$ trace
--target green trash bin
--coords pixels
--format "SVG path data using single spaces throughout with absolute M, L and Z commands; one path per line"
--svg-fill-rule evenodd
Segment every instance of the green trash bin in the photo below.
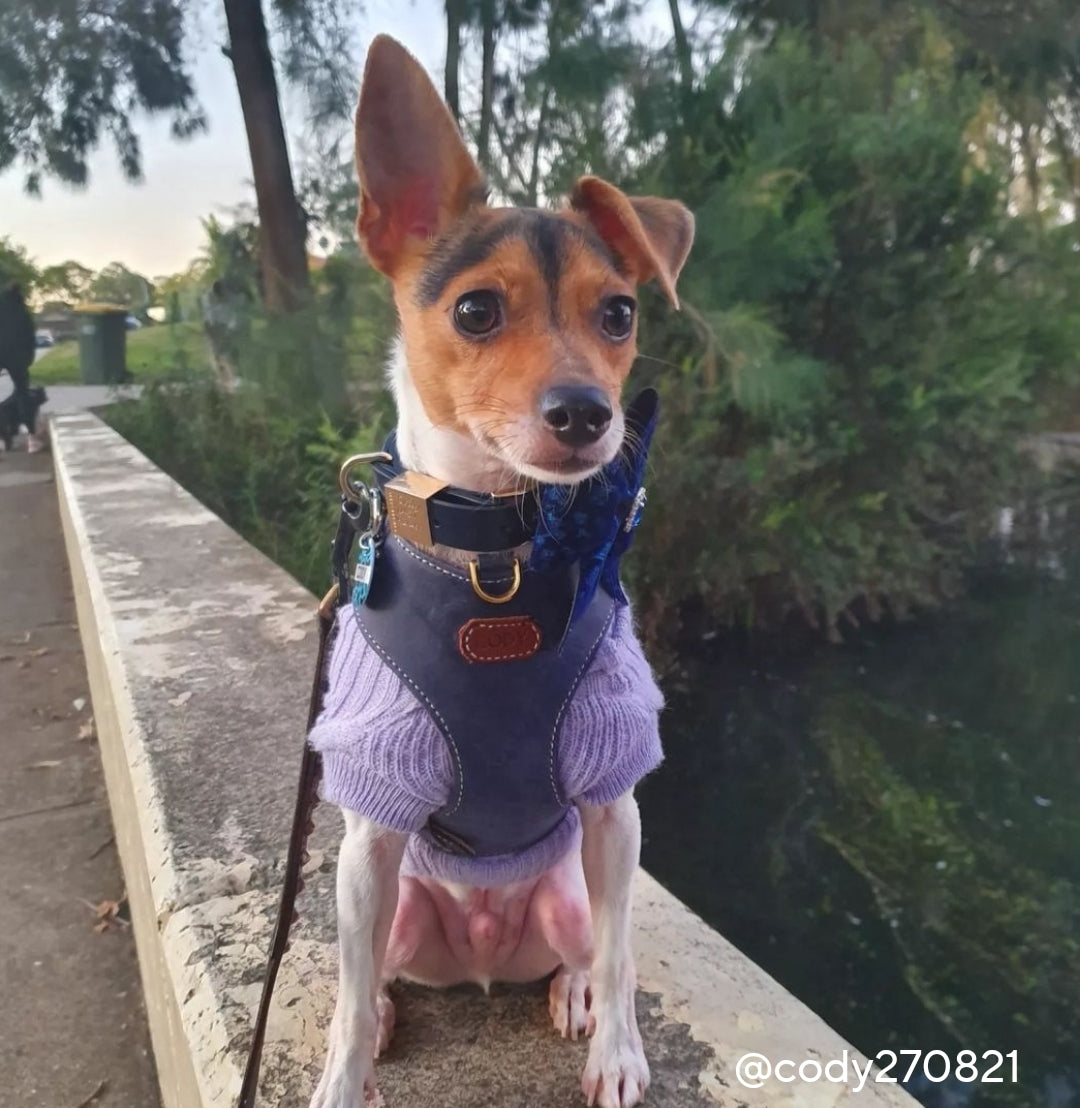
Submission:
M 129 380 L 126 366 L 127 308 L 111 304 L 85 304 L 77 307 L 81 380 L 87 384 L 120 384 Z

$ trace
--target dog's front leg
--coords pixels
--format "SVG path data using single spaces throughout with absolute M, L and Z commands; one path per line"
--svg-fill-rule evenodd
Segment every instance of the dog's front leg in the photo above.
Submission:
M 340 965 L 337 1003 L 331 1024 L 325 1068 L 310 1108 L 360 1108 L 375 1090 L 373 1063 L 379 1040 L 378 1000 L 384 956 L 397 904 L 399 867 L 408 836 L 381 828 L 359 815 L 345 811 L 346 832 L 340 850 L 337 872 L 337 903 Z
M 649 1081 L 649 1071 L 636 1021 L 635 1000 L 636 979 L 631 948 L 631 885 L 640 855 L 640 818 L 635 798 L 630 791 L 608 806 L 580 808 L 583 826 L 583 865 L 593 919 L 595 952 L 591 973 L 591 1013 L 595 1027 L 581 1085 L 589 1103 L 605 1108 L 631 1108 L 642 1100 Z

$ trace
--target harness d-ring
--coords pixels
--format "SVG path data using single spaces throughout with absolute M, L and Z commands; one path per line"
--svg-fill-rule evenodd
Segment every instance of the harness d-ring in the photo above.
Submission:
M 513 565 L 513 580 L 508 590 L 500 595 L 494 595 L 486 592 L 480 583 L 478 561 L 474 559 L 468 563 L 469 574 L 472 587 L 478 597 L 491 604 L 504 604 L 511 600 L 518 593 L 522 580 L 522 574 L 519 560 L 515 557 Z

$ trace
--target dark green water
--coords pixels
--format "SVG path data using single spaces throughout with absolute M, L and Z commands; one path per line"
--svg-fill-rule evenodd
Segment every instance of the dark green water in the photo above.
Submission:
M 823 647 L 797 660 L 749 663 L 733 649 L 709 643 L 667 687 L 666 766 L 643 785 L 644 864 L 682 899 L 869 1056 L 884 1048 L 1019 1051 L 1019 1082 L 990 1085 L 914 1083 L 909 1089 L 927 1108 L 1070 1108 L 1080 1101 L 1080 585 L 1019 572 L 986 577 L 958 609 L 842 647 Z

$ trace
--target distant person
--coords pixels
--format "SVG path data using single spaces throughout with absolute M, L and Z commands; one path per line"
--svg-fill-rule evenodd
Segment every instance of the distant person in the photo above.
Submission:
M 203 322 L 208 341 L 214 372 L 223 388 L 230 389 L 235 387 L 238 377 L 237 370 L 240 350 L 248 333 L 248 300 L 222 278 L 213 282 L 202 297 Z
M 35 360 L 36 346 L 34 319 L 17 284 L 12 284 L 0 290 L 0 371 L 7 370 L 13 381 L 14 391 L 11 400 L 14 411 L 11 420 L 16 429 L 24 425 L 28 433 L 27 450 L 32 453 L 41 450 L 44 445 L 36 433 L 38 402 L 37 395 L 30 387 L 30 368 Z

